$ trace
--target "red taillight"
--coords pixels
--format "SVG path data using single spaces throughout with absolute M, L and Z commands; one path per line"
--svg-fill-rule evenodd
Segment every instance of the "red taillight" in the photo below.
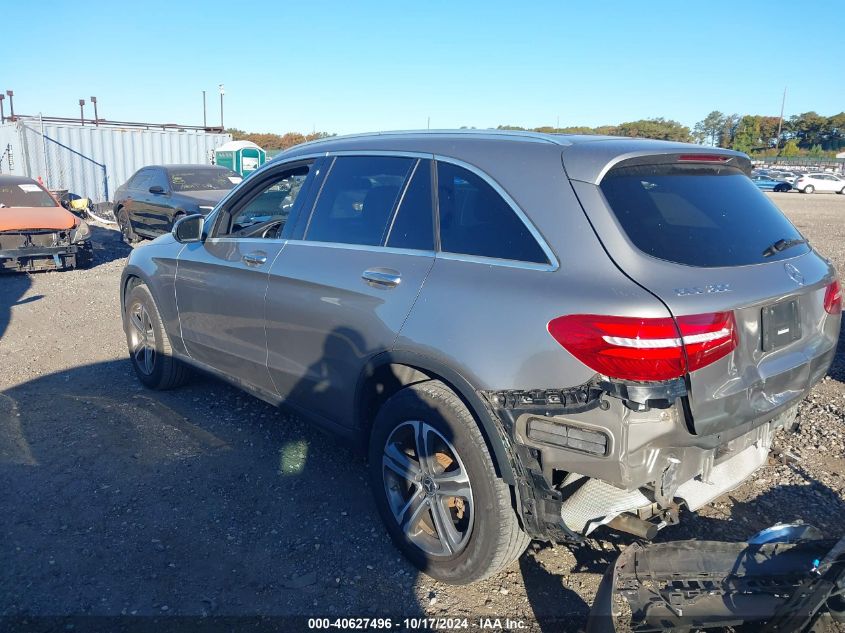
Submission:
M 616 378 L 641 381 L 666 380 L 676 378 L 714 362 L 733 351 L 737 345 L 736 325 L 732 311 L 716 313 L 673 318 L 644 318 L 592 315 L 571 315 L 559 317 L 549 322 L 548 331 L 561 345 L 587 366 L 601 374 Z
M 842 293 L 840 284 L 838 280 L 836 280 L 826 287 L 823 304 L 826 312 L 833 315 L 841 314 L 842 310 Z
M 686 154 L 678 156 L 678 161 L 687 162 L 727 162 L 732 156 L 705 154 Z

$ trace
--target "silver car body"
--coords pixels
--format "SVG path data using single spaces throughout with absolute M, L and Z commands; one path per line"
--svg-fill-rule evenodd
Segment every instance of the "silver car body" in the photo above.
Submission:
M 764 463 L 775 431 L 792 420 L 798 401 L 824 376 L 835 354 L 841 317 L 824 312 L 823 296 L 836 275 L 830 263 L 810 248 L 778 261 L 735 267 L 693 267 L 656 259 L 636 248 L 618 224 L 599 185 L 615 164 L 671 155 L 705 153 L 750 169 L 747 157 L 736 152 L 649 140 L 491 132 L 420 132 L 341 137 L 294 147 L 267 164 L 224 198 L 205 223 L 208 227 L 256 178 L 302 160 L 324 160 L 347 155 L 408 156 L 457 164 L 481 176 L 512 206 L 548 257 L 547 265 L 448 253 L 286 239 L 210 237 L 201 242 L 180 244 L 169 234 L 133 251 L 124 272 L 121 293 L 136 283 L 147 283 L 157 303 L 175 356 L 230 381 L 275 404 L 284 403 L 364 446 L 371 420 L 384 391 L 433 376 L 446 382 L 463 398 L 479 422 L 503 479 L 514 486 L 517 509 L 530 536 L 555 540 L 576 539 L 625 512 L 670 523 L 680 502 L 694 510 L 736 486 Z M 718 311 L 733 312 L 740 342 L 734 352 L 680 379 L 645 384 L 607 379 L 569 353 L 548 332 L 549 321 L 571 313 L 661 318 Z M 763 307 L 798 298 L 802 338 L 765 353 L 759 343 Z M 361 277 L 372 273 L 401 275 L 401 283 L 388 287 Z M 597 432 L 605 443 L 602 454 L 571 448 L 595 440 Z

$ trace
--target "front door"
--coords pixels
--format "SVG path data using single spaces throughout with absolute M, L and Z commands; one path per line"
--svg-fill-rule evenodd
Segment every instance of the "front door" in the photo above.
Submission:
M 187 244 L 179 256 L 176 284 L 176 294 L 183 339 L 188 353 L 196 361 L 269 394 L 275 393 L 266 365 L 267 348 L 264 325 L 264 304 L 270 268 L 287 243 L 282 234 L 291 212 L 307 189 L 311 168 L 307 162 L 282 171 L 274 170 L 238 189 L 209 221 L 209 235 L 203 242 Z

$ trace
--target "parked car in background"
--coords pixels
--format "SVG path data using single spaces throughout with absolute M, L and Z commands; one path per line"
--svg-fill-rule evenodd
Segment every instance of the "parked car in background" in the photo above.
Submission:
M 209 213 L 224 195 L 243 179 L 234 171 L 222 167 L 209 165 L 154 165 L 141 168 L 123 185 L 115 192 L 114 213 L 124 239 L 129 243 L 137 242 L 141 237 L 153 238 L 169 231 L 178 219 L 187 215 Z
M 774 180 L 779 180 L 793 184 L 800 174 L 790 171 L 775 170 L 771 170 L 764 173 Z
M 809 173 L 800 176 L 795 182 L 793 186 L 803 193 L 810 194 L 817 191 L 822 192 L 833 192 L 841 194 L 845 194 L 845 178 L 833 174 L 823 173 Z
M 121 278 L 120 295 L 129 356 L 140 382 L 152 389 L 173 389 L 187 378 L 190 367 L 198 367 L 338 433 L 369 458 L 370 487 L 387 530 L 399 549 L 428 575 L 448 583 L 469 583 L 500 570 L 518 558 L 530 540 L 576 542 L 612 529 L 651 539 L 663 526 L 678 522 L 681 505 L 695 511 L 740 484 L 767 461 L 774 433 L 794 422 L 797 405 L 830 368 L 839 338 L 842 300 L 835 271 L 749 178 L 749 159 L 739 152 L 651 140 L 488 131 L 391 133 L 334 138 L 293 147 L 258 169 L 209 214 L 184 217 L 169 234 L 131 253 Z
M 777 180 L 767 174 L 752 174 L 751 179 L 758 188 L 765 191 L 786 192 L 790 191 L 793 188 L 791 184 L 783 180 Z
M 62 207 L 42 185 L 32 179 L 16 176 L 0 175 L 0 271 L 21 271 L 56 270 L 88 266 L 93 258 L 90 227 L 81 219 Z

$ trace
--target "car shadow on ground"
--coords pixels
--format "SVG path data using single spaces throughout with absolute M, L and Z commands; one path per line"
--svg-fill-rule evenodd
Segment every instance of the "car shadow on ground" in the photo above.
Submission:
M 12 308 L 15 306 L 39 300 L 43 298 L 40 294 L 22 299 L 23 296 L 31 286 L 32 282 L 28 275 L 14 272 L 6 273 L 4 272 L 0 274 L 0 339 L 2 337 L 11 322 L 12 314 Z
M 94 250 L 94 257 L 91 267 L 95 267 L 99 265 L 128 257 L 132 250 L 132 247 L 126 244 L 122 239 L 120 231 L 115 227 L 89 223 L 91 231 L 91 240 Z
M 0 557 L 5 566 L 0 578 L 0 615 L 193 615 L 270 616 L 423 614 L 412 589 L 417 573 L 391 545 L 375 511 L 361 462 L 352 459 L 349 450 L 291 416 L 215 379 L 199 376 L 181 390 L 154 393 L 140 387 L 128 362 L 116 361 L 79 367 L 40 378 L 0 393 L 0 505 L 4 510 Z

